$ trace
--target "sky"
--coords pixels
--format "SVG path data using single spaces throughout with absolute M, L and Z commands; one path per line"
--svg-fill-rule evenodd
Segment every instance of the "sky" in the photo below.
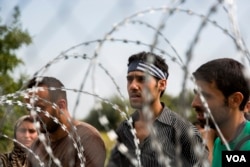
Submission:
M 52 76 L 57 78 L 63 82 L 66 88 L 79 90 L 83 84 L 83 91 L 94 93 L 103 98 L 108 98 L 115 94 L 127 98 L 126 83 L 127 58 L 132 54 L 142 51 L 150 51 L 150 45 L 154 43 L 156 34 L 156 29 L 163 23 L 164 27 L 160 32 L 157 44 L 152 51 L 158 54 L 162 54 L 162 49 L 165 53 L 163 55 L 169 66 L 170 75 L 168 81 L 166 93 L 176 96 L 182 89 L 183 83 L 187 83 L 187 87 L 192 89 L 193 85 L 189 83 L 189 79 L 182 78 L 184 73 L 180 64 L 188 65 L 189 74 L 193 71 L 200 65 L 205 62 L 215 58 L 226 57 L 231 57 L 243 62 L 246 61 L 237 49 L 235 44 L 230 36 L 223 31 L 226 30 L 232 35 L 236 27 L 244 41 L 248 50 L 249 48 L 250 29 L 248 25 L 250 13 L 250 2 L 247 0 L 238 0 L 234 7 L 235 11 L 233 17 L 229 17 L 227 12 L 229 5 L 227 4 L 217 6 L 217 10 L 209 16 L 210 20 L 216 22 L 218 26 L 209 22 L 203 27 L 199 34 L 199 27 L 204 18 L 196 15 L 202 15 L 206 16 L 209 10 L 218 1 L 214 0 L 187 0 L 183 2 L 174 0 L 156 0 L 152 1 L 138 0 L 110 0 L 100 1 L 94 0 L 88 1 L 76 0 L 72 1 L 62 0 L 56 0 L 52 1 L 48 0 L 39 1 L 31 0 L 0 0 L 0 14 L 3 23 L 9 24 L 14 5 L 19 6 L 21 13 L 21 18 L 22 28 L 28 31 L 34 42 L 28 46 L 24 46 L 17 51 L 17 55 L 24 61 L 25 65 L 21 67 L 16 71 L 17 75 L 21 73 L 27 73 L 30 77 L 36 73 L 43 75 Z M 73 113 L 76 118 L 81 119 L 86 117 L 91 109 L 96 103 L 94 97 L 82 92 L 79 104 L 75 112 Z M 77 93 L 73 92 L 68 92 L 69 109 L 72 113 L 77 100 Z M 187 58 L 186 53 L 194 40 L 195 35 L 198 34 L 198 41 L 194 47 L 190 63 L 186 64 Z M 85 55 L 90 58 L 98 52 L 97 60 L 93 61 L 79 57 Z M 100 45 L 96 40 L 107 39 L 104 37 L 113 38 L 113 40 L 108 40 Z M 179 10 L 169 14 L 169 9 L 176 9 L 177 6 Z M 54 62 L 53 60 L 61 55 L 65 57 Z M 236 24 L 231 24 L 230 19 L 234 18 Z M 47 64 L 51 64 L 45 70 L 44 68 Z M 172 61 L 174 56 L 178 61 Z M 92 67 L 90 71 L 88 73 L 88 67 Z M 69 58 L 65 59 L 66 54 Z M 180 57 L 181 61 L 177 58 Z

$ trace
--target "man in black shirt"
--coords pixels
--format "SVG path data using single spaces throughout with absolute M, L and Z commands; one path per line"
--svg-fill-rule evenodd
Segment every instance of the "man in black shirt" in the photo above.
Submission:
M 135 109 L 135 111 L 128 120 L 121 123 L 117 130 L 118 140 L 117 144 L 111 153 L 111 156 L 107 167 L 125 166 L 124 167 L 134 166 L 143 167 L 179 166 L 192 167 L 196 165 L 199 166 L 204 166 L 207 162 L 207 151 L 202 143 L 202 139 L 197 129 L 189 122 L 185 120 L 175 113 L 170 110 L 160 99 L 166 88 L 168 75 L 168 66 L 163 58 L 152 53 L 142 52 L 131 56 L 128 60 L 127 89 L 131 106 Z

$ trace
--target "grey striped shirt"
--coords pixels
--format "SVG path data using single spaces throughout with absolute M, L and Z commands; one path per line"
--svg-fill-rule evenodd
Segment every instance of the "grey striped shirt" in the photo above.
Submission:
M 170 160 L 170 166 L 177 167 L 182 167 L 204 166 L 205 162 L 207 163 L 208 152 L 205 147 L 202 143 L 202 139 L 197 129 L 189 122 L 185 120 L 177 114 L 172 111 L 166 107 L 164 107 L 163 111 L 153 124 L 153 126 L 156 132 L 155 137 L 150 136 L 145 139 L 139 146 L 141 153 L 141 162 L 143 167 L 161 167 L 167 165 L 160 163 L 158 158 L 160 157 L 159 152 L 152 148 L 152 144 L 153 138 L 158 140 L 156 142 L 160 147 L 161 153 L 164 158 L 163 162 L 164 161 Z M 130 127 L 126 121 L 123 121 L 117 130 L 118 140 L 121 143 L 125 144 L 129 151 L 129 155 L 136 158 L 135 153 L 135 149 L 134 138 L 130 131 Z M 128 167 L 133 166 L 128 158 L 119 152 L 117 146 L 112 150 L 108 166 L 109 167 Z M 139 111 L 135 111 L 132 116 L 134 122 L 138 119 L 139 115 Z M 199 150 L 200 152 L 198 153 L 194 150 Z

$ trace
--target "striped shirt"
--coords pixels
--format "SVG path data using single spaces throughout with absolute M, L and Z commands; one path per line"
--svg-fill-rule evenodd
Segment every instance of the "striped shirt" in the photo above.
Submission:
M 156 133 L 154 137 L 150 136 L 146 138 L 143 142 L 139 144 L 139 148 L 141 152 L 140 159 L 143 167 L 161 167 L 165 166 L 182 167 L 204 166 L 207 162 L 208 152 L 204 145 L 202 143 L 202 138 L 200 134 L 196 128 L 189 122 L 185 120 L 177 114 L 172 111 L 165 106 L 163 110 L 158 118 L 154 121 L 153 126 Z M 118 136 L 118 142 L 124 144 L 128 149 L 129 155 L 136 159 L 135 149 L 134 138 L 130 130 L 131 129 L 127 121 L 123 121 L 116 131 Z M 108 165 L 108 167 L 128 167 L 133 166 L 128 158 L 119 151 L 116 144 L 116 147 L 112 150 Z M 139 112 L 135 111 L 132 115 L 133 123 L 139 118 Z M 160 151 L 158 151 L 152 147 L 152 143 L 157 144 Z M 162 161 L 159 157 L 163 158 L 163 164 Z M 158 141 L 154 142 L 153 138 Z M 165 164 L 169 161 L 169 165 Z M 200 152 L 195 151 L 199 150 Z

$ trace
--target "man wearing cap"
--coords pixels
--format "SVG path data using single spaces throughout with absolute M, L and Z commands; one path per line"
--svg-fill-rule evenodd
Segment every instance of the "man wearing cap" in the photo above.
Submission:
M 140 52 L 129 57 L 128 62 L 127 85 L 127 89 L 131 107 L 135 109 L 134 113 L 129 118 L 129 119 L 122 122 L 116 131 L 118 138 L 117 144 L 113 149 L 109 160 L 108 167 L 125 166 L 123 167 L 136 166 L 150 167 L 173 166 L 179 166 L 192 167 L 196 165 L 199 166 L 204 166 L 207 162 L 207 151 L 202 143 L 202 139 L 197 129 L 189 122 L 170 110 L 160 99 L 166 88 L 168 75 L 168 66 L 163 58 L 153 53 L 147 52 Z

